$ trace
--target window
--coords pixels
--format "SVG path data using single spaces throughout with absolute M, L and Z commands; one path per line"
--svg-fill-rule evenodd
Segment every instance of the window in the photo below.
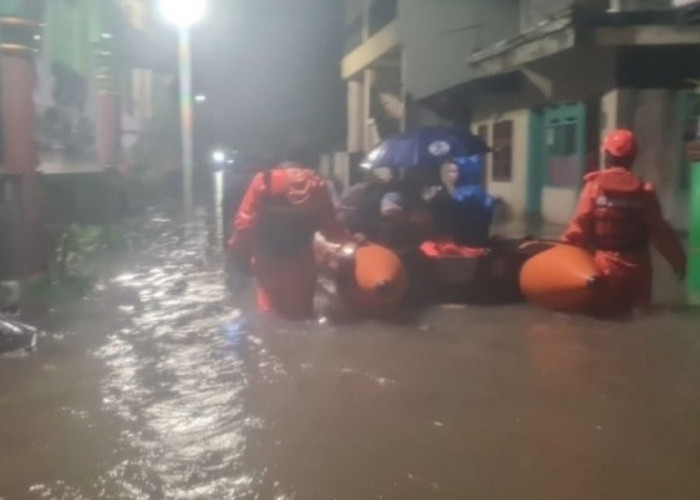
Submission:
M 683 92 L 680 97 L 681 99 L 681 111 L 682 143 L 681 162 L 679 174 L 679 187 L 683 192 L 687 192 L 690 187 L 690 179 L 691 163 L 687 157 L 686 148 L 689 143 L 696 141 L 698 136 L 700 123 L 700 95 L 692 92 Z
M 513 121 L 502 121 L 494 124 L 493 139 L 493 146 L 492 180 L 499 182 L 508 182 L 512 181 L 512 167 L 513 153 L 512 149 L 513 131 Z

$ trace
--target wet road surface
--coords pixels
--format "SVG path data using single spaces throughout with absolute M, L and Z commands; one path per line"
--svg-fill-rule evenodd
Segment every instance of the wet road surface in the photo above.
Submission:
M 620 325 L 538 311 L 526 306 L 431 310 L 413 325 L 383 325 L 371 322 L 340 326 L 312 323 L 291 325 L 248 316 L 248 329 L 223 333 L 220 326 L 231 322 L 235 307 L 222 286 L 219 261 L 205 227 L 195 227 L 188 238 L 168 219 L 155 217 L 146 226 L 133 251 L 106 269 L 97 290 L 84 300 L 40 319 L 51 333 L 39 341 L 39 350 L 24 358 L 0 359 L 0 498 L 100 499 L 400 499 L 641 500 L 700 498 L 700 329 L 697 316 L 687 313 L 669 313 Z

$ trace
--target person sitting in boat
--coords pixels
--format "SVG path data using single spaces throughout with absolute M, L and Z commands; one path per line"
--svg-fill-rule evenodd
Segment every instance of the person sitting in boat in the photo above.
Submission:
M 377 221 L 377 229 L 373 241 L 384 246 L 397 250 L 400 254 L 415 251 L 431 232 L 431 219 L 428 211 L 419 206 L 408 204 L 404 195 L 399 191 L 389 191 L 383 197 L 380 204 L 379 217 Z
M 441 167 L 440 176 L 441 184 L 427 189 L 424 196 L 434 214 L 434 225 L 437 232 L 436 239 L 449 241 L 458 245 L 470 247 L 484 247 L 488 244 L 491 221 L 493 216 L 494 200 L 485 190 L 481 184 L 480 177 L 473 167 L 474 161 L 470 158 L 456 158 Z
M 382 199 L 386 193 L 394 190 L 391 180 L 383 181 L 379 179 L 374 179 L 352 186 L 339 202 L 338 207 L 338 220 L 350 233 L 363 235 L 368 239 L 374 241 L 378 233 L 379 209 Z
M 430 233 L 428 213 L 421 198 L 421 189 L 424 184 L 422 175 L 408 172 L 401 172 L 396 168 L 389 179 L 383 180 L 376 179 L 353 186 L 341 201 L 338 211 L 341 224 L 350 232 L 361 235 L 368 240 L 395 249 L 410 247 L 418 248 L 422 240 Z

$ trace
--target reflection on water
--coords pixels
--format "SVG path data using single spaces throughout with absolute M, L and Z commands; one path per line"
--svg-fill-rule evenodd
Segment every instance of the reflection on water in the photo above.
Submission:
M 671 313 L 629 323 L 611 324 L 537 311 L 527 307 L 432 309 L 413 325 L 286 323 L 266 320 L 246 312 L 244 323 L 225 292 L 206 228 L 192 226 L 186 239 L 175 223 L 156 217 L 145 228 L 139 250 L 112 265 L 95 294 L 69 311 L 58 311 L 44 320 L 53 333 L 30 358 L 0 361 L 0 498 L 82 498 L 363 499 L 367 498 L 620 499 L 700 498 L 700 390 L 700 343 L 696 317 Z M 248 312 L 250 303 L 245 296 L 234 305 Z

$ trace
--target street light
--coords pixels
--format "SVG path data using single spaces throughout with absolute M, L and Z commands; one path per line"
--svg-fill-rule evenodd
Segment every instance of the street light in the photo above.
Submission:
M 192 70 L 190 28 L 204 17 L 207 5 L 207 0 L 159 0 L 159 9 L 164 19 L 178 28 L 178 53 L 181 130 L 184 210 L 187 216 L 191 215 L 193 203 L 193 125 Z
M 212 159 L 214 163 L 219 164 L 223 164 L 226 160 L 226 153 L 222 150 L 215 150 L 212 154 Z

